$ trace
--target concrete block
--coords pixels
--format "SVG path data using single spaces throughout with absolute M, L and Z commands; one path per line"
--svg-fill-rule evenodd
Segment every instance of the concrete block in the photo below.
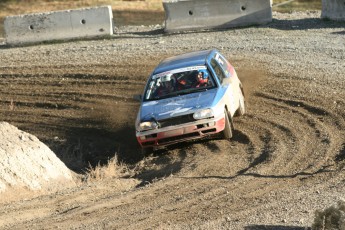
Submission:
M 321 17 L 324 18 L 328 18 L 333 20 L 337 20 L 344 21 L 345 19 L 345 0 L 322 0 L 322 10 Z
M 220 28 L 228 28 L 264 24 L 272 21 L 272 0 L 163 0 L 163 5 L 165 12 L 165 32 L 172 32 L 188 30 Z
M 113 31 L 112 18 L 113 20 L 111 6 L 101 6 L 103 7 L 86 8 L 73 10 L 59 11 L 13 16 L 6 17 L 4 22 L 5 38 L 7 44 L 14 45 L 40 42 L 44 41 L 61 40 L 81 38 L 90 38 L 109 35 L 113 35 Z

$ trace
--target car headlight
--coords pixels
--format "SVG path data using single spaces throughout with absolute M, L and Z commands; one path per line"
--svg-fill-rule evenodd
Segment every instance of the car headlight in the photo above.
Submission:
M 154 129 L 158 128 L 158 124 L 154 121 L 147 121 L 145 122 L 141 122 L 139 126 L 139 131 L 151 130 Z
M 206 109 L 198 111 L 193 114 L 193 118 L 198 120 L 199 119 L 203 119 L 207 118 L 214 117 L 214 113 L 213 113 L 212 109 Z

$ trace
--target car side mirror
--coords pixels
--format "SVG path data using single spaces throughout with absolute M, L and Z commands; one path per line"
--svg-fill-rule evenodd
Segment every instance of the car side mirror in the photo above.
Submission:
M 142 95 L 134 95 L 133 98 L 134 99 L 137 101 L 141 102 L 142 100 Z

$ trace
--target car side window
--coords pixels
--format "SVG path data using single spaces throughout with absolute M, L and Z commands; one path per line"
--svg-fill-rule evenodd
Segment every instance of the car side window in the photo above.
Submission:
M 218 63 L 215 59 L 212 59 L 211 61 L 211 65 L 214 70 L 216 74 L 216 76 L 222 84 L 224 78 L 226 77 L 222 69 Z
M 225 74 L 225 76 L 230 77 L 234 74 L 234 69 L 232 65 L 221 55 L 218 52 L 215 56 L 216 61 L 217 61 L 222 68 Z

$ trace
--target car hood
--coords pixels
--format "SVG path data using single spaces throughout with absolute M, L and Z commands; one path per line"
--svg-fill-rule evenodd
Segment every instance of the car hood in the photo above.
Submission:
M 213 89 L 201 92 L 200 92 L 164 99 L 153 101 L 143 102 L 140 113 L 140 120 L 145 121 L 154 119 L 157 120 L 161 120 L 166 119 L 172 117 L 181 116 L 187 114 L 193 113 L 198 110 L 205 108 L 210 108 L 216 96 L 217 91 L 216 89 Z

